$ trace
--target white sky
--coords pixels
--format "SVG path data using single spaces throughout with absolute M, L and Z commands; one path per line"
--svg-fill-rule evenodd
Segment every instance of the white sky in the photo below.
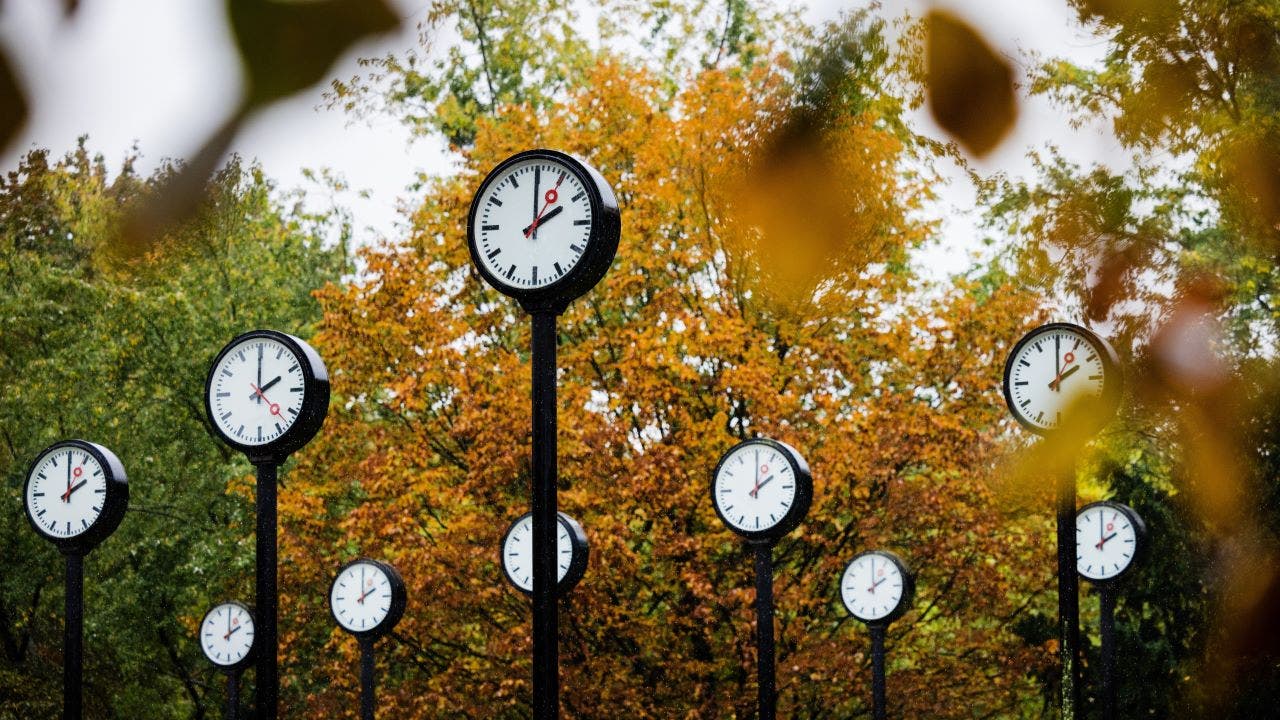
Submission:
M 47 147 L 59 154 L 74 147 L 77 136 L 88 133 L 90 150 L 101 152 L 114 167 L 136 141 L 143 155 L 140 170 L 148 173 L 162 158 L 188 156 L 220 121 L 240 91 L 240 71 L 220 0 L 83 0 L 79 13 L 69 22 L 62 20 L 58 2 L 0 2 L 0 36 L 13 51 L 34 106 L 24 137 L 0 158 L 0 173 L 15 168 L 19 155 L 34 146 Z M 323 84 L 279 104 L 254 119 L 233 143 L 233 150 L 258 161 L 282 188 L 307 187 L 302 170 L 329 168 L 345 177 L 353 190 L 336 198 L 352 212 L 359 240 L 398 235 L 398 202 L 418 173 L 448 173 L 450 159 L 439 141 L 410 140 L 407 132 L 391 117 L 353 123 L 342 112 L 319 109 Z M 1099 58 L 1104 45 L 1080 30 L 1063 0 L 951 0 L 933 5 L 950 8 L 974 24 L 999 49 L 1019 62 L 1028 50 L 1088 63 Z M 1016 131 L 993 156 L 976 166 L 982 172 L 1005 171 L 1017 176 L 1029 173 L 1026 151 L 1053 139 L 1079 162 L 1111 162 L 1124 154 L 1104 127 L 1073 132 L 1056 109 L 1039 99 L 1023 101 Z M 967 268 L 978 248 L 969 182 L 954 168 L 939 211 L 946 219 L 943 243 L 920 258 L 938 277 Z M 334 68 L 333 77 L 356 75 L 355 59 L 408 50 L 416 45 L 416 25 L 426 10 L 426 0 L 393 0 L 406 20 L 400 32 L 360 45 Z M 812 21 L 834 18 L 840 10 L 866 4 L 811 0 L 805 13 Z M 886 16 L 922 15 L 932 5 L 922 0 L 884 0 Z M 913 118 L 927 135 L 943 137 L 923 110 Z M 316 202 L 327 202 L 328 194 L 312 189 Z M 595 13 L 584 2 L 584 14 Z

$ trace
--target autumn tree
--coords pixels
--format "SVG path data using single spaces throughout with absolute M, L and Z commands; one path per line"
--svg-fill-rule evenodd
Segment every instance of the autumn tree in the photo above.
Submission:
M 1044 708 L 1036 672 L 1051 661 L 1051 526 L 1036 505 L 1011 508 L 991 490 L 1008 426 L 996 388 L 1007 342 L 1036 318 L 1035 303 L 1011 287 L 998 268 L 931 288 L 913 270 L 912 253 L 937 236 L 926 212 L 934 147 L 905 128 L 902 76 L 883 21 L 864 11 L 829 27 L 809 28 L 744 3 L 728 3 L 708 36 L 697 23 L 674 28 L 624 2 L 610 5 L 610 23 L 686 51 L 696 60 L 666 73 L 672 55 L 629 54 L 623 41 L 588 50 L 574 41 L 551 45 L 537 61 L 572 72 L 567 83 L 519 71 L 520 56 L 476 55 L 481 36 L 511 40 L 534 3 L 440 3 L 465 44 L 440 67 L 411 69 L 387 60 L 365 92 L 386 92 L 394 109 L 409 90 L 420 117 L 459 146 L 459 171 L 427 182 L 405 237 L 360 251 L 361 277 L 323 291 L 324 320 L 316 340 L 333 373 L 335 397 L 329 423 L 282 493 L 282 621 L 287 702 L 308 717 L 352 717 L 356 644 L 328 621 L 324 588 L 340 563 L 362 553 L 389 560 L 404 574 L 411 598 L 404 621 L 380 650 L 380 701 L 389 715 L 408 718 L 515 718 L 529 716 L 529 602 L 502 581 L 497 546 L 507 524 L 527 508 L 529 479 L 529 325 L 513 304 L 484 285 L 470 267 L 463 226 L 472 194 L 487 170 L 517 150 L 548 145 L 584 156 L 611 180 L 623 207 L 623 243 L 609 276 L 567 312 L 560 322 L 560 507 L 584 523 L 592 546 L 590 568 L 560 611 L 563 707 L 566 718 L 750 718 L 754 701 L 751 566 L 744 544 L 717 522 L 706 494 L 715 460 L 737 440 L 761 433 L 800 447 L 813 467 L 817 492 L 810 518 L 776 550 L 781 715 L 795 719 L 869 716 L 868 638 L 837 606 L 837 575 L 857 550 L 881 546 L 899 549 L 920 571 L 918 607 L 890 631 L 890 698 L 903 717 L 1027 716 Z M 502 102 L 470 103 L 441 89 L 476 84 L 476 70 L 450 64 L 479 56 L 492 76 L 538 85 Z M 456 108 L 472 108 L 475 135 L 456 131 Z M 673 3 L 674 16 L 702 5 Z

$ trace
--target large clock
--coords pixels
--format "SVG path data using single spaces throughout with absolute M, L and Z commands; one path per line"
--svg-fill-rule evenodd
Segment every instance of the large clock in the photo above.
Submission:
M 206 382 L 206 409 L 213 429 L 226 443 L 256 460 L 280 461 L 315 437 L 327 414 L 330 390 L 327 370 L 321 358 L 308 344 L 296 337 L 272 330 L 255 330 L 234 338 L 216 357 Z
M 616 254 L 621 229 L 619 208 L 611 187 L 594 168 L 567 154 L 553 150 L 539 149 L 518 153 L 499 164 L 484 179 L 474 197 L 468 217 L 468 242 L 473 263 L 485 281 L 496 289 L 518 300 L 528 312 L 560 312 L 568 303 L 594 286 L 606 273 Z
M 776 540 L 792 530 L 803 520 L 809 509 L 813 492 L 812 478 L 806 462 L 794 448 L 782 442 L 764 438 L 755 438 L 740 443 L 732 448 L 722 457 L 714 470 L 711 489 L 713 506 L 720 519 L 732 530 L 750 540 Z
M 881 550 L 874 550 L 859 554 L 847 566 L 841 578 L 840 589 L 841 600 L 850 615 L 869 625 L 887 625 L 906 612 L 914 596 L 914 577 L 903 561 L 894 553 Z
M 207 612 L 200 625 L 200 645 L 207 658 L 221 669 L 228 671 L 237 671 L 248 667 L 254 659 L 255 641 L 255 628 L 252 611 L 240 602 L 228 601 L 215 606 Z
M 63 552 L 85 554 L 118 528 L 127 508 L 129 495 L 127 477 L 120 461 L 112 452 L 103 446 L 81 440 L 69 440 L 52 445 L 39 454 L 28 472 L 24 490 L 24 503 L 28 520 L 37 533 L 54 543 Z
M 366 558 L 360 558 L 349 563 L 341 568 L 332 582 L 329 595 L 331 614 L 341 628 L 358 637 L 378 637 L 391 631 L 402 617 L 407 603 L 407 591 L 403 580 L 394 567 L 387 563 Z
M 1122 380 L 1117 354 L 1110 344 L 1088 329 L 1069 323 L 1050 323 L 1034 329 L 1016 344 L 1007 359 L 1004 370 L 1003 390 L 1007 405 L 1018 423 L 1032 432 L 1041 435 L 1050 435 L 1064 423 L 1064 413 L 1076 407 L 1092 414 L 1091 420 L 1098 424 L 1110 418 L 1119 404 Z

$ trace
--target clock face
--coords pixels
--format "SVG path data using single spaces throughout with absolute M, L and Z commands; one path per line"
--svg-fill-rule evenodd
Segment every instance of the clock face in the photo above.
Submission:
M 306 383 L 300 359 L 283 343 L 271 337 L 248 337 L 225 352 L 214 368 L 208 388 L 208 403 L 213 421 L 224 435 L 246 446 L 260 446 L 278 439 L 296 422 L 303 407 Z
M 1114 371 L 1107 349 L 1093 343 L 1082 330 L 1066 324 L 1052 324 L 1033 331 L 1016 346 L 1006 369 L 1005 392 L 1011 411 L 1022 424 L 1037 432 L 1048 432 L 1060 427 L 1064 415 L 1074 404 L 1086 399 L 1101 399 L 1116 379 L 1107 376 Z
M 535 289 L 549 286 L 567 275 L 582 259 L 590 241 L 593 227 L 592 204 L 588 189 L 576 173 L 566 165 L 551 158 L 533 157 L 513 163 L 491 178 L 476 198 L 471 222 L 477 260 L 497 282 L 510 288 Z
M 1076 516 L 1077 568 L 1079 574 L 1090 580 L 1108 580 L 1119 576 L 1131 565 L 1138 549 L 1138 533 L 1134 523 L 1126 512 L 1118 506 L 1104 503 L 1087 506 Z
M 503 542 L 502 557 L 505 571 L 510 581 L 519 589 L 527 593 L 532 593 L 533 564 L 532 541 L 532 516 L 527 514 L 518 520 L 509 530 Z M 574 546 L 568 526 L 562 521 L 557 523 L 557 583 L 563 582 L 574 562 Z
M 331 588 L 330 602 L 334 617 L 343 628 L 354 633 L 368 632 L 377 628 L 388 618 L 393 601 L 393 591 L 390 578 L 377 564 L 362 561 L 350 564 L 339 573 Z
M 242 663 L 249 655 L 253 647 L 255 627 L 252 615 L 246 607 L 237 603 L 223 603 L 210 610 L 206 615 L 201 625 L 201 647 L 206 656 L 217 665 L 229 667 Z
M 769 443 L 748 441 L 731 450 L 722 460 L 713 482 L 713 501 L 723 520 L 733 528 L 749 532 L 766 531 L 776 526 L 786 518 L 797 498 L 797 480 L 792 465 L 780 449 Z
M 866 622 L 882 620 L 889 617 L 902 604 L 906 582 L 899 564 L 886 555 L 879 552 L 869 552 L 856 557 L 846 569 L 841 580 L 841 598 L 848 611 L 855 617 Z
M 74 538 L 89 530 L 102 514 L 107 492 L 107 479 L 102 466 L 94 455 L 80 447 L 63 445 L 53 447 L 36 460 L 27 484 L 25 500 L 26 508 L 31 520 L 46 534 L 55 538 Z

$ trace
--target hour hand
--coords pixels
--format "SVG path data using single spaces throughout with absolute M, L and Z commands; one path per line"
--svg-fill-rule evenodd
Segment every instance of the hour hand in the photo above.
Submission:
M 273 379 L 253 392 L 250 396 L 251 399 L 259 397 L 268 390 L 280 381 L 283 377 L 278 376 Z
M 522 233 L 528 236 L 531 230 L 536 227 L 540 227 L 549 220 L 563 211 L 564 207 L 562 206 L 558 206 L 545 214 L 540 218 L 536 218 L 534 222 L 522 229 Z
M 769 482 L 774 479 L 775 476 L 771 475 L 763 481 L 758 484 L 750 493 L 752 497 L 758 497 L 758 491 L 765 486 Z

